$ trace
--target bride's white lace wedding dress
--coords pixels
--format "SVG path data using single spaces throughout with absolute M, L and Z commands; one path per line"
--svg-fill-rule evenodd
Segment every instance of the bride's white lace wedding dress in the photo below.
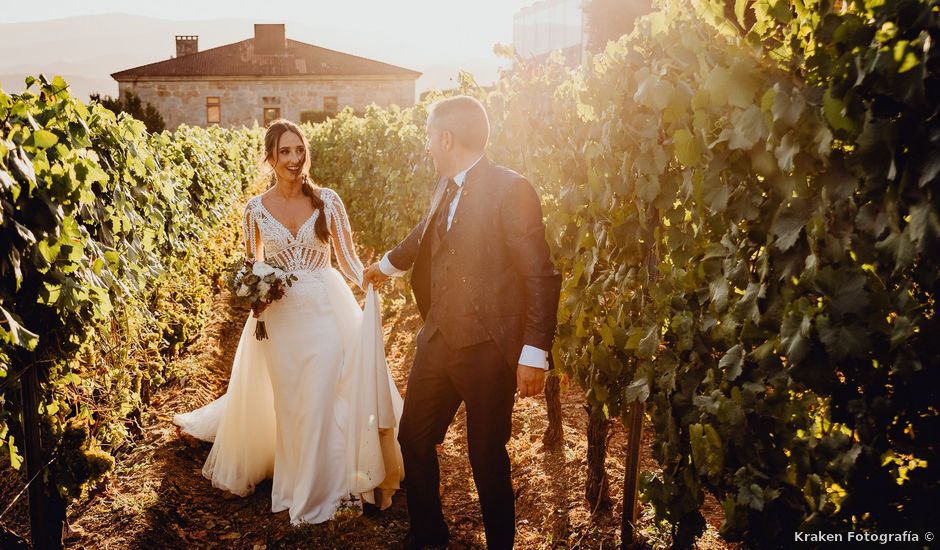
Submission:
M 294 235 L 267 210 L 259 195 L 248 202 L 245 213 L 246 246 L 252 256 L 260 237 L 265 260 L 299 277 L 280 299 L 262 313 L 270 339 L 257 341 L 254 334 L 257 321 L 249 314 L 236 353 L 226 394 L 202 408 L 174 416 L 174 422 L 193 437 L 214 442 L 202 472 L 217 487 L 243 496 L 252 492 L 259 481 L 273 476 L 272 511 L 290 510 L 291 523 L 317 523 L 329 520 L 342 504 L 361 508 L 361 500 L 387 507 L 404 474 L 397 439 L 397 427 L 403 402 L 386 368 L 378 298 L 370 287 L 363 312 L 339 272 L 331 267 L 331 247 L 315 235 L 316 210 Z M 361 285 L 363 267 L 354 250 L 347 215 L 339 196 L 332 190 L 321 188 L 325 217 L 332 236 L 331 241 L 340 270 L 350 280 Z M 375 502 L 373 488 L 382 488 L 382 502 Z

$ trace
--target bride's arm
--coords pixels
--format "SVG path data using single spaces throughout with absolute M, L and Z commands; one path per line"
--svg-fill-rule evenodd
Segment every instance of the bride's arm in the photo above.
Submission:
M 246 256 L 247 260 L 263 259 L 263 245 L 257 220 L 256 210 L 250 200 L 245 209 L 243 224 L 243 231 L 246 250 Z
M 341 199 L 333 190 L 321 188 L 321 198 L 323 199 L 334 252 L 341 272 L 350 280 L 362 287 L 363 266 L 357 254 L 353 243 L 351 230 L 346 210 Z

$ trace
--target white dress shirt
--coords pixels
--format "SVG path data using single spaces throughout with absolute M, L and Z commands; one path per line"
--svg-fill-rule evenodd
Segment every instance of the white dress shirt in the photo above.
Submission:
M 519 360 L 519 364 L 531 367 L 544 369 L 548 369 L 547 351 L 529 345 L 525 345 L 522 350 Z M 393 265 L 388 258 L 387 252 L 380 261 L 379 268 L 386 276 L 394 277 L 402 276 L 406 271 L 400 270 Z M 482 160 L 483 156 L 482 156 L 466 168 L 453 177 L 459 191 L 461 189 L 466 177 L 467 173 Z M 462 193 L 457 192 L 451 202 L 448 209 L 447 228 L 449 231 Z

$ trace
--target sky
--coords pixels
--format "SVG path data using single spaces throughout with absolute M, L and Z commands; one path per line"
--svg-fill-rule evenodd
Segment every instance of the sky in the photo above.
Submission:
M 166 0 L 152 1 L 105 0 L 83 1 L 46 0 L 40 3 L 26 2 L 7 2 L 0 14 L 0 24 L 55 19 L 73 16 L 112 13 L 123 13 L 175 20 L 195 20 L 229 18 L 247 18 L 260 22 L 286 23 L 289 30 L 292 22 L 316 28 L 324 26 L 357 34 L 367 50 L 370 42 L 379 47 L 401 48 L 407 51 L 422 50 L 441 59 L 491 56 L 494 43 L 511 44 L 513 14 L 523 7 L 531 5 L 535 0 L 470 0 L 466 1 L 430 0 L 397 0 L 375 1 L 351 0 L 257 0 L 253 1 L 211 0 Z

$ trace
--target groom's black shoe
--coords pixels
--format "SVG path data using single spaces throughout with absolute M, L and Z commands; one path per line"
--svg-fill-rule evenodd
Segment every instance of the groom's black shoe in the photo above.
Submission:
M 409 532 L 405 538 L 404 545 L 404 550 L 422 550 L 429 547 L 436 548 L 446 548 L 449 542 L 449 533 L 445 531 L 441 533 L 434 533 L 430 534 L 426 533 L 417 534 Z
M 362 502 L 363 514 L 364 516 L 370 518 L 376 518 L 380 516 L 382 512 L 379 506 L 372 504 L 368 502 Z

